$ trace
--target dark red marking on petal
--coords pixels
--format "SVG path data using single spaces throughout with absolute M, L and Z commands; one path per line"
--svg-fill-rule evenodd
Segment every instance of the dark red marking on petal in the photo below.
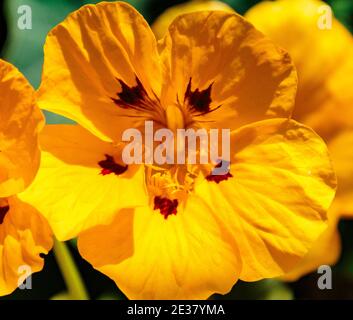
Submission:
M 125 82 L 117 78 L 117 80 L 120 84 L 121 88 L 121 92 L 117 93 L 118 98 L 111 98 L 114 103 L 119 107 L 125 109 L 129 109 L 140 112 L 144 112 L 148 111 L 151 112 L 155 111 L 156 104 L 159 104 L 159 99 L 154 93 L 154 99 L 150 98 L 147 92 L 139 79 L 136 76 L 136 86 L 131 86 L 133 87 L 128 86 Z
M 157 195 L 154 199 L 154 210 L 158 210 L 159 209 L 161 214 L 164 216 L 164 219 L 167 219 L 169 215 L 173 214 L 175 215 L 177 214 L 178 200 L 176 199 L 170 200 L 170 199 L 158 196 Z
M 229 164 L 228 162 L 227 171 L 227 172 L 223 174 L 212 174 L 212 173 L 207 176 L 206 175 L 206 180 L 210 182 L 212 181 L 217 183 L 217 184 L 221 182 L 222 181 L 227 180 L 234 176 L 230 173 L 229 168 Z M 221 168 L 224 162 L 225 161 L 221 161 L 214 167 L 217 168 Z
M 5 207 L 0 207 L 0 225 L 2 224 L 6 215 L 9 210 L 9 206 L 3 206 Z
M 106 159 L 98 162 L 99 166 L 102 168 L 101 173 L 103 175 L 107 175 L 113 173 L 116 175 L 120 175 L 124 173 L 128 168 L 128 166 L 123 166 L 116 163 L 113 157 L 107 154 L 105 154 Z
M 213 110 L 210 110 L 210 105 L 212 101 L 211 96 L 212 87 L 213 83 L 212 83 L 205 89 L 200 91 L 198 88 L 194 91 L 192 91 L 191 86 L 192 79 L 190 77 L 189 81 L 185 94 L 184 98 L 184 102 L 188 102 L 187 103 L 191 111 L 198 112 L 202 114 L 208 113 Z
M 136 77 L 136 81 L 137 85 L 132 87 L 130 87 L 123 81 L 119 79 L 117 79 L 121 86 L 121 92 L 117 94 L 118 98 L 112 98 L 113 101 L 118 105 L 124 108 L 128 108 L 131 105 L 135 105 L 141 102 L 141 100 L 144 100 L 147 95 L 147 93 L 145 89 L 139 79 Z

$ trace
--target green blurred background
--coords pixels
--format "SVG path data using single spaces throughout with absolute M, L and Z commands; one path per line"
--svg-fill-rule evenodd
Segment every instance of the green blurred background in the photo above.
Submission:
M 19 68 L 36 89 L 39 86 L 43 59 L 43 52 L 42 48 L 46 35 L 50 29 L 60 22 L 71 12 L 88 3 L 96 3 L 100 1 L 71 0 L 0 0 L 0 57 L 12 63 Z M 251 283 L 238 282 L 230 293 L 224 296 L 215 295 L 211 299 L 353 299 L 353 221 L 341 221 L 340 226 L 343 250 L 341 258 L 337 265 L 333 267 L 333 290 L 320 290 L 317 285 L 317 281 L 320 275 L 312 273 L 293 283 L 283 283 L 278 280 L 267 280 Z M 54 256 L 51 252 L 46 258 L 44 270 L 32 276 L 32 290 L 18 290 L 11 295 L 0 299 L 51 299 L 67 290 Z M 77 254 L 75 240 L 68 243 L 92 299 L 125 299 L 124 295 L 119 291 L 111 280 L 95 270 Z M 168 7 L 183 2 L 179 0 L 128 0 L 131 4 L 141 12 L 150 24 L 153 20 Z M 331 0 L 326 2 L 332 6 L 335 16 L 353 32 L 353 0 Z M 17 26 L 18 15 L 17 10 L 20 5 L 29 5 L 32 9 L 32 30 L 20 30 Z M 255 0 L 224 0 L 240 14 L 245 13 L 248 9 L 259 1 Z M 70 121 L 56 115 L 46 113 L 47 123 L 61 123 Z

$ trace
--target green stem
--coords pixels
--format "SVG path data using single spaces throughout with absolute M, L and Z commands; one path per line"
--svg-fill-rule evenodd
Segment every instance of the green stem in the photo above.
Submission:
M 88 300 L 89 298 L 85 287 L 83 281 L 66 244 L 55 239 L 54 248 L 54 253 L 58 264 L 61 271 L 67 287 L 69 295 L 72 300 Z

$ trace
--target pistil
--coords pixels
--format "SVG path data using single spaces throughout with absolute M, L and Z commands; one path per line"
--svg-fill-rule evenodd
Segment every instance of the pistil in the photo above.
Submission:
M 177 129 L 184 129 L 184 125 L 185 125 L 184 121 L 184 117 L 182 112 L 180 108 L 176 104 L 172 104 L 167 107 L 165 113 L 166 111 L 166 117 L 167 127 L 171 130 L 172 130 L 175 136 L 176 136 Z

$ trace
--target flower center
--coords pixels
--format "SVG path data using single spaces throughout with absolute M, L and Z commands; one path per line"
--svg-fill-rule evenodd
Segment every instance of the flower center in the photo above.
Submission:
M 134 84 L 128 84 L 117 78 L 121 88 L 112 99 L 118 108 L 125 110 L 125 116 L 136 117 L 144 121 L 144 128 L 141 120 L 136 126 L 137 131 L 141 133 L 134 143 L 128 145 L 129 149 L 138 159 L 138 163 L 145 164 L 145 174 L 146 184 L 150 198 L 150 204 L 153 209 L 160 212 L 166 220 L 170 215 L 176 215 L 179 206 L 184 204 L 188 196 L 194 189 L 195 181 L 201 171 L 206 171 L 206 179 L 210 182 L 219 183 L 232 177 L 231 173 L 218 170 L 222 162 L 215 167 L 210 163 L 209 154 L 212 146 L 215 151 L 218 145 L 210 138 L 211 134 L 207 129 L 202 127 L 202 117 L 221 108 L 221 105 L 216 105 L 212 100 L 212 92 L 213 82 L 201 87 L 194 86 L 190 77 L 183 96 L 177 96 L 175 101 L 166 106 L 162 106 L 160 100 L 156 94 L 145 89 L 143 84 L 136 75 Z M 127 170 L 127 166 L 119 165 L 112 156 L 106 155 L 106 159 L 99 162 L 102 175 L 114 174 L 118 175 L 122 174 Z M 124 157 L 124 164 L 136 163 L 130 153 L 125 152 Z
M 153 209 L 158 211 L 167 219 L 169 215 L 173 214 L 176 215 L 177 213 L 178 206 L 185 202 L 189 194 L 193 191 L 195 180 L 198 174 L 199 168 L 198 166 L 179 165 L 168 165 L 159 167 L 154 165 L 146 165 L 146 184 L 151 201 L 153 201 Z

